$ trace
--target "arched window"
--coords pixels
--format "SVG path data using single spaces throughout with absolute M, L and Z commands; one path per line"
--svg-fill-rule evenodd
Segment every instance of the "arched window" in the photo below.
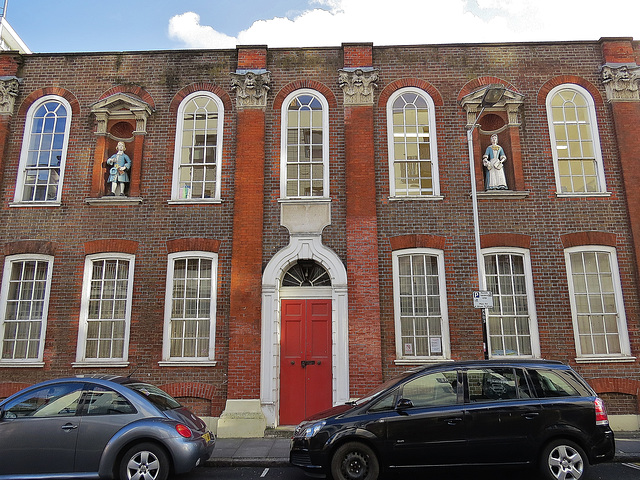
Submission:
M 282 287 L 314 287 L 331 286 L 331 280 L 327 271 L 320 265 L 313 260 L 309 260 L 301 259 L 291 266 L 283 276 L 282 283 Z
M 179 201 L 199 202 L 220 200 L 221 190 L 220 186 L 222 153 L 222 137 L 224 114 L 224 106 L 220 98 L 209 92 L 199 91 L 188 95 L 181 103 L 178 109 L 174 161 L 172 199 Z
M 326 198 L 329 194 L 328 167 L 328 104 L 325 98 L 317 92 L 312 90 L 299 90 L 289 95 L 282 104 L 282 151 L 281 174 L 281 198 Z
M 415 88 L 401 88 L 392 95 L 387 104 L 388 143 L 389 153 L 390 183 L 390 193 L 392 197 L 414 197 L 439 196 L 438 167 L 435 128 L 434 104 L 432 99 L 425 91 Z
M 604 193 L 606 188 L 594 102 L 588 91 L 578 85 L 564 84 L 553 88 L 547 97 L 546 103 L 556 178 L 557 194 L 578 195 L 584 195 Z
M 60 202 L 71 120 L 71 108 L 69 103 L 62 97 L 52 95 L 41 98 L 29 108 L 27 114 L 14 201 L 18 203 L 49 203 L 56 204 Z

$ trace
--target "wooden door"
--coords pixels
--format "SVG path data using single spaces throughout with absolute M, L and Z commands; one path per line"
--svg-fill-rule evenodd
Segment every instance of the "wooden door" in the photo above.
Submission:
M 331 334 L 331 299 L 296 299 L 282 301 L 281 318 L 282 331 L 281 336 L 280 381 L 280 425 L 294 425 L 311 415 L 331 407 L 332 403 Z

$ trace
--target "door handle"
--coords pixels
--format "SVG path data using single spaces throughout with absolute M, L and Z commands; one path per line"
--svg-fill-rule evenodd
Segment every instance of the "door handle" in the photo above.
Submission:
M 68 423 L 60 427 L 65 431 L 70 431 L 78 428 L 78 426 L 70 423 Z
M 538 412 L 526 412 L 528 413 L 523 413 L 522 416 L 523 417 L 526 419 L 533 419 L 540 415 L 539 414 Z
M 300 362 L 303 369 L 304 368 L 308 365 L 315 365 L 316 362 L 314 360 L 310 360 L 308 361 L 304 360 Z
M 453 418 L 448 418 L 444 420 L 445 423 L 449 425 L 455 425 L 463 421 L 464 420 L 460 417 L 451 417 Z

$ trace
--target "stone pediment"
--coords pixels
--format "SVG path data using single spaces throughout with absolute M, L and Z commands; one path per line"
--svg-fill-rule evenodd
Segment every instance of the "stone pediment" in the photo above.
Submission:
M 93 104 L 90 111 L 95 115 L 98 121 L 98 126 L 97 133 L 102 134 L 106 134 L 107 130 L 107 122 L 111 119 L 129 119 L 134 118 L 136 121 L 136 131 L 133 133 L 146 133 L 146 122 L 149 116 L 153 111 L 150 105 L 139 98 L 133 95 L 120 92 L 109 96 Z
M 486 108 L 486 111 L 506 111 L 508 115 L 510 125 L 518 125 L 517 113 L 524 102 L 524 95 L 507 89 L 504 93 L 500 101 L 491 107 Z M 486 88 L 482 88 L 464 96 L 460 101 L 460 104 L 467 114 L 467 124 L 474 125 L 476 121 L 478 112 L 480 112 L 481 108 L 482 99 L 484 95 Z

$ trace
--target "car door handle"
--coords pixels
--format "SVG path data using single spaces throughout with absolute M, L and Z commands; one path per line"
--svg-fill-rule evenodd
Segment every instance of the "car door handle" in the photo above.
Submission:
M 463 421 L 462 417 L 452 417 L 444 420 L 445 423 L 449 425 L 455 425 Z
M 525 412 L 527 413 L 523 413 L 522 416 L 523 417 L 530 420 L 535 418 L 539 416 L 539 412 Z
M 65 431 L 70 431 L 78 428 L 78 425 L 70 424 L 72 423 L 68 423 L 60 427 Z

